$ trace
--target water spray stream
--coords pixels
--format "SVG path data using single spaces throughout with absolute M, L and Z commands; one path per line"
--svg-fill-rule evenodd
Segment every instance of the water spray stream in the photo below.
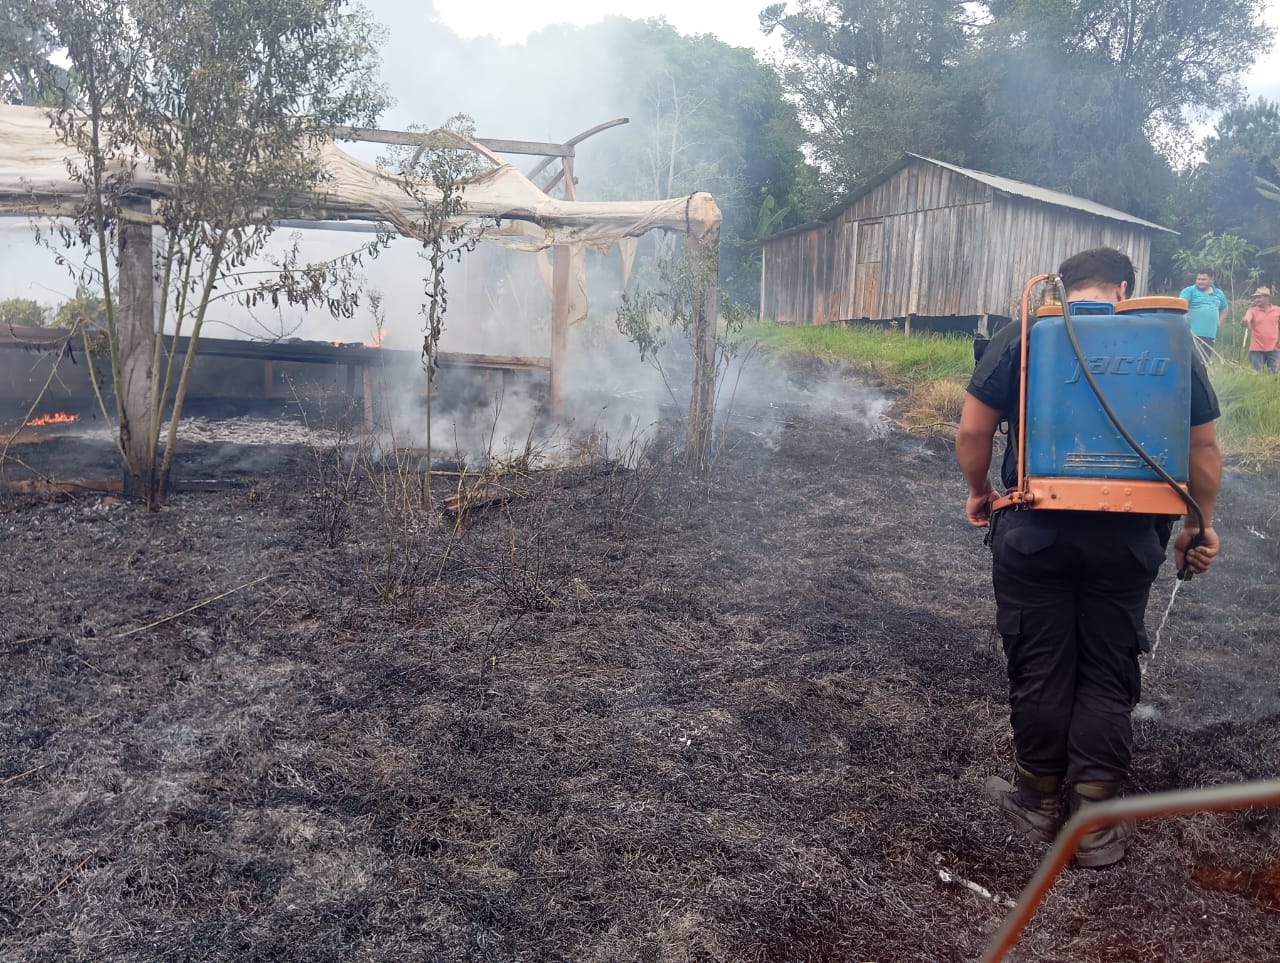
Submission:
M 1162 633 L 1166 625 L 1175 600 L 1180 588 L 1185 582 L 1181 579 L 1175 579 L 1171 595 L 1158 627 L 1150 650 L 1140 668 L 1141 675 L 1145 676 L 1147 670 L 1154 658 L 1161 639 Z

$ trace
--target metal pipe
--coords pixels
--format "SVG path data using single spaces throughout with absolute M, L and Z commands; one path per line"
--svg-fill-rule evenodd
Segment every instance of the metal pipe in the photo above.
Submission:
M 1142 795 L 1102 802 L 1082 809 L 1066 823 L 1034 876 L 1024 889 L 1017 903 L 987 948 L 981 963 L 998 963 L 1013 946 L 1065 865 L 1069 862 L 1085 833 L 1111 825 L 1152 817 L 1198 812 L 1216 812 L 1280 805 L 1280 778 L 1225 786 Z

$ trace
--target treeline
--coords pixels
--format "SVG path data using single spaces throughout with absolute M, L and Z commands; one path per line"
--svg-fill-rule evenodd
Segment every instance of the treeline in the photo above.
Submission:
M 1179 287 L 1191 263 L 1206 260 L 1240 280 L 1280 281 L 1280 204 L 1258 193 L 1259 179 L 1280 184 L 1280 107 L 1265 101 L 1244 102 L 1241 77 L 1271 42 L 1260 0 L 794 0 L 762 9 L 761 29 L 782 43 L 776 64 L 707 36 L 684 36 L 662 20 L 637 21 L 615 16 L 589 27 L 550 27 L 533 34 L 525 45 L 504 46 L 489 38 L 463 40 L 428 16 L 374 1 L 372 13 L 389 21 L 384 76 L 400 104 L 383 122 L 390 126 L 434 125 L 462 111 L 484 136 L 557 141 L 617 115 L 631 121 L 582 143 L 577 153 L 578 197 L 607 199 L 675 196 L 697 190 L 712 191 L 725 212 L 721 274 L 732 298 L 752 302 L 758 293 L 758 238 L 810 220 L 907 150 L 1097 201 L 1180 231 L 1158 240 L 1152 257 L 1156 284 Z M 10 100 L 30 96 L 32 78 L 10 71 L 0 79 Z M 1194 133 L 1204 117 L 1220 118 L 1207 140 Z M 5 45 L 32 43 L 10 32 Z
M 1179 230 L 1181 238 L 1162 238 L 1153 253 L 1156 284 L 1175 285 L 1187 262 L 1221 248 L 1203 235 L 1235 235 L 1258 256 L 1249 270 L 1275 271 L 1274 256 L 1260 254 L 1278 243 L 1275 208 L 1258 195 L 1256 176 L 1274 177 L 1280 150 L 1280 112 L 1266 101 L 1243 106 L 1240 78 L 1270 43 L 1262 0 L 990 0 L 986 4 L 941 0 L 806 0 L 770 6 L 760 15 L 764 29 L 781 32 L 785 46 L 783 87 L 797 104 L 824 182 L 832 194 L 870 176 L 907 150 L 1087 198 Z M 1193 121 L 1224 110 L 1215 135 L 1198 144 Z
M 517 48 L 442 35 L 434 39 L 485 70 L 469 72 L 467 85 L 439 88 L 459 97 L 482 131 L 506 137 L 503 104 L 519 103 L 523 116 L 545 117 L 545 136 L 561 136 L 574 109 L 583 128 L 618 113 L 632 120 L 580 147 L 581 197 L 658 197 L 709 189 L 726 212 L 722 275 L 733 298 L 755 301 L 759 261 L 752 240 L 810 220 L 907 151 L 1076 194 L 1178 230 L 1157 240 L 1153 256 L 1153 283 L 1180 288 L 1190 263 L 1204 260 L 1240 278 L 1279 281 L 1280 205 L 1259 195 L 1257 178 L 1280 182 L 1280 109 L 1264 100 L 1246 104 L 1240 79 L 1271 41 L 1262 0 L 795 0 L 761 10 L 761 29 L 782 42 L 776 64 L 707 36 L 685 37 L 664 22 L 608 18 L 598 26 L 545 28 Z M 1217 116 L 1217 128 L 1207 140 L 1196 132 L 1199 121 Z M 528 77 L 530 84 L 488 83 L 489 78 Z

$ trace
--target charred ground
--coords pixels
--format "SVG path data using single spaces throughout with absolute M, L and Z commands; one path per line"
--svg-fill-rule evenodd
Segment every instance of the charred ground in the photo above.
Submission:
M 573 467 L 494 478 L 464 516 L 401 511 L 376 472 L 343 483 L 332 446 L 190 444 L 182 459 L 188 476 L 237 480 L 234 490 L 178 493 L 159 515 L 88 494 L 60 502 L 14 502 L 0 518 L 5 551 L 0 760 L 0 954 L 5 960 L 961 961 L 977 957 L 1006 909 L 940 877 L 940 869 L 1014 899 L 1043 851 L 1010 835 L 979 795 L 984 776 L 1006 770 L 1010 746 L 986 550 L 962 517 L 963 491 L 948 444 L 878 427 L 866 414 L 873 390 L 847 380 L 833 403 L 810 389 L 811 371 L 735 418 L 710 488 L 685 481 L 658 444 L 627 468 L 606 448 Z M 1274 478 L 1229 473 L 1220 505 L 1221 564 L 1180 591 L 1146 680 L 1149 717 L 1139 723 L 1134 789 L 1152 791 L 1275 776 L 1280 698 L 1271 641 L 1280 531 Z M 1020 943 L 1019 960 L 1272 960 L 1280 943 L 1280 817 L 1260 812 L 1146 822 L 1131 857 L 1110 872 L 1067 871 Z M 23 457 L 78 467 L 109 454 L 74 439 L 46 442 Z M 1174 582 L 1166 568 L 1152 599 L 1153 633 Z M 436 476 L 436 504 L 457 491 L 457 476 Z

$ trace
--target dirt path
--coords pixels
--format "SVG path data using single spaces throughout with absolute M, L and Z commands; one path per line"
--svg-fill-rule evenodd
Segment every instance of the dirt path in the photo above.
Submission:
M 1010 836 L 979 795 L 982 778 L 1007 766 L 1009 739 L 985 548 L 962 518 L 963 487 L 947 444 L 884 430 L 875 417 L 885 399 L 849 381 L 833 393 L 779 382 L 737 418 L 709 493 L 680 479 L 659 445 L 633 470 L 600 458 L 579 467 L 503 479 L 461 527 L 441 514 L 387 510 L 387 475 L 366 472 L 348 499 L 329 481 L 318 495 L 316 450 L 195 443 L 184 458 L 189 475 L 240 476 L 237 490 L 180 494 L 160 516 L 90 496 L 2 513 L 4 619 L 0 634 L 0 958 L 7 960 L 961 961 L 977 958 L 1006 909 L 940 877 L 940 869 L 1010 899 L 1030 878 L 1043 851 Z M 1150 791 L 1274 776 L 1280 769 L 1280 691 L 1272 640 L 1280 522 L 1275 479 L 1229 474 L 1220 505 L 1221 565 L 1180 591 L 1147 678 L 1134 784 Z M 1272 812 L 1148 822 L 1126 862 L 1109 872 L 1068 871 L 1026 934 L 1019 960 L 1271 960 L 1280 944 L 1280 819 Z M 1158 622 L 1174 582 L 1166 569 L 1151 604 Z M 453 492 L 456 478 L 439 477 L 437 498 Z

